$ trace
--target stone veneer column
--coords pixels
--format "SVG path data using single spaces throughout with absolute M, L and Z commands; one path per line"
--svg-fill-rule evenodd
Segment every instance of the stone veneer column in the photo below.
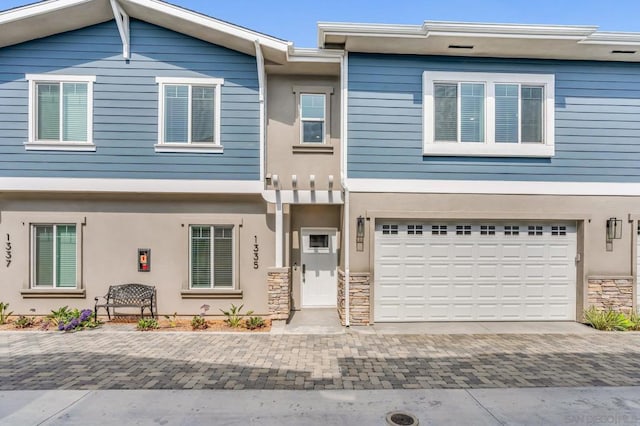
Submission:
M 352 273 L 350 275 L 350 325 L 370 325 L 370 311 L 371 307 L 370 294 L 370 273 Z M 346 325 L 345 292 L 345 273 L 340 269 L 338 277 L 338 313 L 342 325 Z
M 286 320 L 289 318 L 291 306 L 291 289 L 290 268 L 269 268 L 267 273 L 268 293 L 268 307 L 271 319 L 276 320 Z
M 587 306 L 594 306 L 599 310 L 610 310 L 628 313 L 633 310 L 633 288 L 634 282 L 633 277 L 588 277 L 588 283 Z

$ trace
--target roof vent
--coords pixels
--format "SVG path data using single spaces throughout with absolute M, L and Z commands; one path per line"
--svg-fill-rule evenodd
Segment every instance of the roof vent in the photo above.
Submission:
M 345 43 L 325 43 L 324 45 L 324 49 L 329 49 L 344 50 L 345 48 Z
M 638 52 L 635 50 L 612 50 L 611 53 L 614 54 L 634 54 Z
M 472 49 L 475 47 L 472 45 L 449 45 L 448 48 L 451 49 Z

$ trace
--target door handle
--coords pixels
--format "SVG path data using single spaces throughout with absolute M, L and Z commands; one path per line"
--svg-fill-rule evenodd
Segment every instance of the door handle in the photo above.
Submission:
M 306 264 L 303 264 L 302 267 L 302 274 L 304 275 L 306 272 Z

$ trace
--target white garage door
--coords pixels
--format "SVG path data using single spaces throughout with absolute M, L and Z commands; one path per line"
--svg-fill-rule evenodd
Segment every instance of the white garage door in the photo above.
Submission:
M 576 280 L 575 258 L 577 251 L 576 227 L 574 223 L 503 222 L 400 222 L 386 221 L 376 224 L 375 257 L 374 320 L 380 322 L 409 321 L 521 321 L 544 320 L 575 320 Z

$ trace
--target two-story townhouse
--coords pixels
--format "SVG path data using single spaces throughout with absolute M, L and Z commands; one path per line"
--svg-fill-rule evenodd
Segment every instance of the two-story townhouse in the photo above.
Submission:
M 639 71 L 636 34 L 598 32 L 596 27 L 576 27 L 425 22 L 418 26 L 322 23 L 319 27 L 320 49 L 295 49 L 293 44 L 156 0 L 51 0 L 0 13 L 0 234 L 4 240 L 0 298 L 16 312 L 44 314 L 61 305 L 88 306 L 113 283 L 140 282 L 157 286 L 159 312 L 193 316 L 206 303 L 214 314 L 232 302 L 276 319 L 286 319 L 292 310 L 335 306 L 345 325 L 390 321 L 506 321 L 580 320 L 587 305 L 624 310 L 637 308 L 638 222 L 640 218 Z
M 320 47 L 343 50 L 343 145 L 349 250 L 345 274 L 341 274 L 340 293 L 352 312 L 341 309 L 342 320 L 355 324 L 386 321 L 514 321 L 581 320 L 584 308 L 591 305 L 628 311 L 636 307 L 638 223 L 640 208 L 640 38 L 637 34 L 598 32 L 596 27 L 516 25 L 427 22 L 418 26 L 320 23 Z
M 0 226 L 4 251 L 0 274 L 0 297 L 15 313 L 43 315 L 60 306 L 91 307 L 95 296 L 103 296 L 111 284 L 140 283 L 156 286 L 159 314 L 195 315 L 205 303 L 214 315 L 234 302 L 260 315 L 286 319 L 292 306 L 336 306 L 337 253 L 342 197 L 340 189 L 340 52 L 293 48 L 293 44 L 157 0 L 49 0 L 0 13 Z M 294 263 L 298 278 L 305 271 L 306 294 L 296 280 L 295 305 L 291 305 L 290 268 Z M 267 89 L 274 95 L 267 115 Z M 308 249 L 300 250 L 300 238 Z

